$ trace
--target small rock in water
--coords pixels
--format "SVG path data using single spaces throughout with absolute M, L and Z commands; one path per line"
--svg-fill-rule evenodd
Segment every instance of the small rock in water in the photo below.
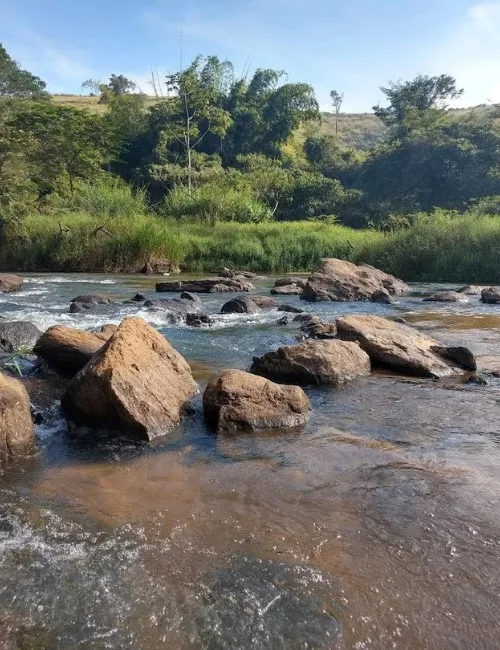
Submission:
M 267 379 L 239 370 L 225 370 L 208 385 L 203 397 L 204 414 L 207 422 L 219 432 L 254 431 L 302 426 L 309 418 L 309 401 L 301 387 L 275 384 Z
M 386 304 L 391 304 L 392 300 L 389 292 L 385 289 L 379 289 L 374 291 L 370 299 L 372 302 Z
M 278 307 L 278 311 L 285 312 L 300 314 L 304 313 L 306 311 L 305 310 L 297 306 L 288 304 L 283 304 Z
M 249 314 L 253 314 L 260 313 L 261 309 L 253 300 L 253 299 L 247 296 L 241 296 L 231 300 L 224 304 L 221 310 L 221 314 L 245 313 Z
M 9 353 L 13 353 L 21 347 L 25 346 L 32 348 L 42 333 L 33 323 L 22 321 L 0 321 L 0 351 Z
M 481 302 L 488 304 L 496 304 L 500 303 L 500 289 L 493 287 L 489 287 L 491 288 L 486 288 L 481 291 Z
M 480 294 L 484 287 L 473 285 L 467 285 L 458 289 L 457 288 L 457 293 L 461 293 L 467 295 L 476 295 Z
M 279 303 L 276 299 L 268 296 L 258 296 L 251 295 L 251 299 L 256 305 L 262 309 L 268 309 L 278 307 Z
M 210 326 L 213 325 L 214 321 L 211 317 L 206 314 L 188 313 L 186 316 L 186 324 L 191 327 L 201 327 L 204 325 Z
M 446 302 L 450 303 L 459 302 L 468 302 L 468 299 L 464 293 L 462 293 L 451 291 L 440 291 L 429 296 L 423 299 L 424 302 Z
M 271 289 L 271 295 L 302 295 L 303 291 L 302 287 L 296 284 L 288 284 L 281 286 L 276 286 Z
M 9 293 L 13 291 L 17 290 L 21 288 L 23 284 L 23 279 L 19 276 L 12 274 L 0 274 L 0 293 Z
M 135 294 L 135 296 L 131 299 L 135 302 L 143 302 L 147 299 L 146 298 L 144 295 L 140 294 Z
M 322 320 L 318 317 L 313 315 L 307 315 L 310 317 L 303 320 L 303 324 L 300 329 L 305 334 L 310 338 L 321 339 L 335 339 L 337 332 L 336 322 L 327 322 Z
M 277 321 L 277 325 L 281 326 L 285 326 L 289 324 L 289 317 L 285 315 Z

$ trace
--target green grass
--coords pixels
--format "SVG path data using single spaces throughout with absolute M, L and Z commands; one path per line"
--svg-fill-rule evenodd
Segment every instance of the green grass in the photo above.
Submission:
M 6 232 L 0 248 L 0 271 L 112 272 L 138 272 L 148 260 L 167 258 L 178 263 L 185 272 L 209 272 L 219 266 L 278 273 L 312 270 L 323 256 L 338 257 L 359 263 L 366 262 L 408 281 L 431 281 L 500 284 L 500 265 L 497 258 L 500 245 L 500 217 L 470 214 L 462 216 L 437 210 L 433 215 L 419 215 L 411 228 L 391 233 L 383 233 L 372 230 L 354 230 L 340 225 L 312 222 L 262 223 L 258 224 L 218 223 L 214 226 L 185 222 L 139 213 L 104 220 L 109 234 L 96 230 L 103 222 L 103 216 L 75 213 L 56 216 L 35 214 L 26 218 L 21 228 Z M 60 231 L 59 220 L 65 232 Z

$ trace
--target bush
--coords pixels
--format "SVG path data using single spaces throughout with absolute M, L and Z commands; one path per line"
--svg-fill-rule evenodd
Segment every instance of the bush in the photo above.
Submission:
M 63 203 L 59 199 L 59 206 L 71 211 L 84 213 L 104 218 L 120 218 L 145 213 L 147 209 L 147 202 L 146 191 L 139 189 L 133 191 L 131 187 L 120 179 L 109 175 L 105 175 L 96 181 L 86 183 L 82 182 L 77 185 L 73 197 Z

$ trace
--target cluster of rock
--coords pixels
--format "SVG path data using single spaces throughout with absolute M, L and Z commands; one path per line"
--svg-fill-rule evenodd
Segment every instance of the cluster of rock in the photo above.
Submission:
M 476 360 L 468 348 L 444 346 L 406 324 L 377 316 L 360 315 L 338 317 L 335 322 L 326 322 L 294 305 L 280 305 L 273 297 L 241 295 L 225 302 L 221 313 L 256 314 L 265 309 L 277 308 L 284 313 L 284 323 L 290 318 L 298 322 L 305 341 L 283 346 L 254 359 L 249 372 L 230 369 L 224 371 L 207 386 L 202 400 L 207 423 L 221 433 L 229 433 L 302 426 L 309 418 L 310 404 L 302 386 L 340 386 L 357 378 L 367 376 L 375 366 L 418 377 L 438 378 L 476 370 Z M 198 388 L 187 362 L 159 332 L 138 317 L 126 317 L 119 326 L 107 325 L 95 333 L 59 325 L 50 328 L 42 335 L 32 324 L 0 323 L 0 349 L 12 351 L 25 341 L 35 342 L 34 353 L 53 370 L 69 380 L 60 401 L 67 418 L 77 426 L 118 430 L 134 439 L 149 441 L 168 432 L 180 422 Z M 299 293 L 306 300 L 362 300 L 385 301 L 408 289 L 403 282 L 374 268 L 328 259 L 308 279 L 286 278 L 277 282 L 272 293 Z M 237 291 L 248 293 L 252 286 L 244 274 L 221 268 L 218 279 L 161 283 L 156 290 L 179 292 L 179 298 L 147 300 L 138 294 L 131 302 L 164 312 L 187 322 L 207 322 L 197 293 Z M 28 394 L 20 381 L 0 375 L 0 453 L 11 455 L 32 451 L 35 441 Z M 109 296 L 78 296 L 70 303 L 73 314 L 110 305 Z M 482 297 L 493 301 L 492 288 L 482 291 Z M 1 279 L 0 286 L 15 287 L 17 282 Z M 456 295 L 469 295 L 469 287 Z

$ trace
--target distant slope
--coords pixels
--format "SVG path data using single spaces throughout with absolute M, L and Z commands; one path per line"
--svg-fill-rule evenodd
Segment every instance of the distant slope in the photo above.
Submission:
M 386 132 L 386 128 L 380 120 L 373 113 L 363 113 L 355 114 L 341 113 L 338 120 L 338 136 L 341 143 L 345 146 L 361 150 L 367 150 L 382 140 Z M 106 112 L 106 104 L 99 104 L 99 97 L 73 95 L 53 95 L 52 100 L 55 104 L 84 109 L 98 113 Z M 450 113 L 458 119 L 489 119 L 494 116 L 500 126 L 500 104 L 491 104 L 459 109 L 451 109 Z M 335 114 L 324 112 L 322 116 L 322 121 L 320 132 L 329 135 L 335 135 Z M 148 102 L 153 105 L 157 99 L 150 96 Z

